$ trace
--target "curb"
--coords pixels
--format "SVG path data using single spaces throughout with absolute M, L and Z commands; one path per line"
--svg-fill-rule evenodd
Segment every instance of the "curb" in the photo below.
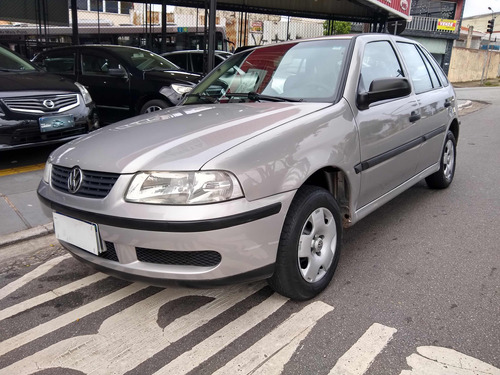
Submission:
M 466 100 L 465 102 L 461 103 L 458 104 L 458 109 L 461 109 L 466 108 L 472 105 L 472 101 L 470 100 Z
M 25 230 L 6 235 L 0 237 L 0 248 L 5 247 L 21 242 L 26 241 L 40 237 L 42 237 L 54 233 L 53 223 L 49 223 L 47 224 L 35 227 Z

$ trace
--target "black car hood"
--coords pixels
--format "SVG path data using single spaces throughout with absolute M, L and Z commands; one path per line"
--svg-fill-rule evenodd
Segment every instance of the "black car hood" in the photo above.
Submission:
M 167 70 L 163 71 L 159 70 L 153 70 L 149 71 L 144 71 L 144 79 L 148 80 L 163 81 L 170 83 L 176 83 L 197 84 L 201 79 L 200 75 L 184 71 L 174 70 Z
M 70 81 L 62 77 L 44 72 L 40 71 L 36 71 L 32 72 L 7 72 L 9 73 L 1 72 L 0 75 L 0 95 L 2 92 L 31 91 L 54 91 L 75 92 L 79 92 L 78 88 Z

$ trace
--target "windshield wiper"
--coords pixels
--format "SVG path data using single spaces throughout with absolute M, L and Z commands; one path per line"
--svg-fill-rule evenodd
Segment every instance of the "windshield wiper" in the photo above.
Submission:
M 264 100 L 276 102 L 302 102 L 303 100 L 304 99 L 286 98 L 288 97 L 275 96 L 265 95 L 259 94 L 255 92 L 250 92 L 246 93 L 227 93 L 224 95 L 230 98 L 233 97 L 245 97 L 251 100 L 256 101 Z
M 189 93 L 184 96 L 186 97 L 195 97 L 209 103 L 215 103 L 219 102 L 219 99 L 216 97 L 210 95 L 195 93 Z

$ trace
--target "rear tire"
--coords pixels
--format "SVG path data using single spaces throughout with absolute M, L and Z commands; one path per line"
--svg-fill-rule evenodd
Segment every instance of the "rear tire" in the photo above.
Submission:
M 426 178 L 426 182 L 429 187 L 433 189 L 442 189 L 446 188 L 450 185 L 453 180 L 455 172 L 456 162 L 456 140 L 452 132 L 448 130 L 441 157 L 440 170 L 431 175 Z
M 341 247 L 342 227 L 339 206 L 331 194 L 325 189 L 313 186 L 304 186 L 298 190 L 287 214 L 280 239 L 274 273 L 268 281 L 269 285 L 278 293 L 295 300 L 307 300 L 313 298 L 326 288 L 333 276 L 339 260 Z
M 163 109 L 169 107 L 168 103 L 166 101 L 159 99 L 154 99 L 146 102 L 142 107 L 140 111 L 140 114 L 155 112 Z

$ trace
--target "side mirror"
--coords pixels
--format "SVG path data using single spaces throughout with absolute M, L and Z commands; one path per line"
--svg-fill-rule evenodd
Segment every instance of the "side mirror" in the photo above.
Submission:
M 112 68 L 107 71 L 107 74 L 111 75 L 111 76 L 123 78 L 128 78 L 128 75 L 124 68 Z
M 378 101 L 398 98 L 408 96 L 411 92 L 411 86 L 407 78 L 397 77 L 399 78 L 386 78 L 373 80 L 371 84 L 368 92 L 359 93 L 357 97 L 357 107 L 361 110 L 369 109 L 370 104 Z

